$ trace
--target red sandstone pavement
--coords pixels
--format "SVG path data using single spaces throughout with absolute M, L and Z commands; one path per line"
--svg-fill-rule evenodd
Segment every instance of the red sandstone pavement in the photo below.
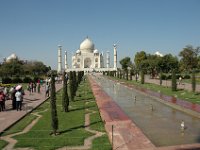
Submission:
M 155 147 L 155 146 L 131 120 L 123 111 L 101 88 L 90 76 L 89 80 L 99 109 L 101 116 L 105 123 L 105 127 L 111 142 L 112 144 L 112 126 L 114 127 L 113 134 L 113 149 L 122 150 L 200 150 L 200 143 L 194 144 L 180 145 L 176 146 L 160 147 Z
M 41 88 L 41 93 L 34 93 L 30 95 L 29 96 L 29 92 L 25 90 L 25 93 L 23 102 L 22 111 L 18 111 L 10 109 L 12 108 L 12 102 L 11 100 L 7 100 L 6 103 L 6 110 L 2 112 L 0 112 L 0 133 L 3 132 L 12 125 L 14 124 L 22 118 L 28 113 L 32 111 L 33 109 L 37 107 L 44 102 L 47 98 L 45 98 L 45 89 L 43 85 Z M 60 90 L 62 88 L 62 84 L 56 84 L 56 91 Z

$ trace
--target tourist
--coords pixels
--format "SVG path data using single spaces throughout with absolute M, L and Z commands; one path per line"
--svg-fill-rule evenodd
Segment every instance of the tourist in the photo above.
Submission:
M 31 84 L 30 82 L 27 86 L 27 90 L 29 91 L 29 95 L 31 95 Z
M 22 100 L 23 100 L 22 87 L 23 86 L 19 85 L 16 87 L 17 92 L 15 93 L 16 101 L 16 107 L 17 111 L 20 110 L 21 112 Z
M 5 103 L 5 96 L 3 92 L 4 91 L 0 91 L 0 111 L 4 111 Z
M 40 93 L 40 81 L 38 81 L 37 84 L 37 92 Z
M 16 109 L 16 99 L 15 94 L 16 92 L 15 87 L 11 87 L 10 90 L 11 97 L 12 103 L 12 108 L 13 110 Z
M 185 129 L 185 125 L 183 119 L 181 122 L 181 131 L 184 131 Z
M 182 81 L 182 77 L 180 75 L 179 80 L 179 85 L 180 85 Z
M 31 93 L 33 93 L 33 83 L 32 81 L 30 85 L 31 89 Z
M 36 92 L 36 83 L 34 81 L 33 86 L 33 91 Z
M 45 86 L 45 97 L 49 97 L 49 92 L 50 88 L 49 90 L 50 87 L 48 81 Z

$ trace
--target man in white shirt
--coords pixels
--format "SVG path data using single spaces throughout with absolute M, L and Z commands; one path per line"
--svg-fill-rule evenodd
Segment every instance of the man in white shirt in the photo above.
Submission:
M 21 89 L 19 90 L 15 93 L 16 101 L 16 107 L 17 111 L 20 110 L 21 112 L 22 100 L 22 94 Z

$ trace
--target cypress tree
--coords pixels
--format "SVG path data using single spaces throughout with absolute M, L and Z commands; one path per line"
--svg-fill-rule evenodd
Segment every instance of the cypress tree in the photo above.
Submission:
M 142 69 L 141 74 L 141 84 L 144 84 L 145 80 L 144 82 L 145 79 L 144 78 L 144 71 Z
M 74 100 L 73 89 L 74 88 L 73 81 L 73 75 L 72 71 L 70 71 L 69 80 L 70 96 L 72 102 Z
M 57 134 L 58 126 L 58 119 L 57 114 L 56 101 L 56 97 L 55 82 L 55 77 L 52 72 L 51 77 L 51 96 L 50 94 L 51 98 L 51 123 L 53 131 L 54 136 L 55 135 Z
M 132 74 L 133 70 L 131 68 L 130 72 L 129 76 L 130 74 L 130 79 L 132 82 Z
M 128 80 L 128 70 L 125 71 L 126 75 L 126 80 Z
M 74 84 L 73 93 L 74 97 L 76 94 L 76 93 L 78 86 L 76 77 L 76 73 L 77 72 L 73 71 L 73 86 Z
M 163 75 L 161 71 L 160 74 L 160 78 L 159 76 L 160 81 L 160 85 L 162 85 L 162 77 Z
M 193 70 L 192 73 L 192 91 L 195 92 L 196 90 L 196 83 L 195 70 Z
M 177 89 L 176 77 L 176 73 L 175 70 L 172 70 L 172 91 L 176 91 Z
M 66 74 L 64 71 L 63 76 L 63 91 L 62 104 L 63 110 L 64 112 L 68 112 L 69 111 L 68 106 L 69 108 L 69 101 L 68 92 L 67 88 L 68 90 L 67 85 L 67 80 L 69 79 L 66 78 Z

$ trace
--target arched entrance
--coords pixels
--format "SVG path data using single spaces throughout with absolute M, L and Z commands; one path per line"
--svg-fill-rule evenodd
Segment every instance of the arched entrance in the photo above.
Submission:
M 91 68 L 92 67 L 91 64 L 91 59 L 89 58 L 85 58 L 84 63 L 84 68 Z

